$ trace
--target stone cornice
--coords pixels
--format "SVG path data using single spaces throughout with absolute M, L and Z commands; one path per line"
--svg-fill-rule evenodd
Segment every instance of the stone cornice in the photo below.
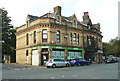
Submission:
M 79 48 L 84 48 L 82 46 L 78 46 L 66 45 L 57 44 L 45 43 L 41 43 L 39 44 L 34 45 L 23 47 L 15 49 L 17 50 L 26 49 L 27 48 L 31 48 L 39 46 L 55 46 L 62 47 L 66 47 Z

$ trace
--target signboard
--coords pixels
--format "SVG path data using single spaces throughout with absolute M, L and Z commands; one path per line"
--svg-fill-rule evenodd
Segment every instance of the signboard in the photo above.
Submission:
M 38 47 L 32 47 L 34 48 L 30 48 L 32 49 L 35 50 L 33 49 L 38 49 Z
M 85 50 L 82 48 L 72 48 L 62 47 L 50 46 L 41 46 L 41 48 L 51 48 L 49 47 L 56 49 L 62 49 L 75 50 Z
M 57 47 L 53 46 L 52 48 L 61 49 L 66 49 L 66 47 Z
M 67 48 L 70 50 L 83 50 L 85 49 L 79 48 Z
M 50 48 L 50 46 L 41 46 L 41 48 Z

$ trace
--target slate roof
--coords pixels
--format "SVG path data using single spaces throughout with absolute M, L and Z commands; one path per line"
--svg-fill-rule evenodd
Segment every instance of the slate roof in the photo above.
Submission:
M 29 22 L 31 23 L 31 22 L 36 20 L 40 18 L 37 16 L 30 15 L 28 14 L 29 19 L 30 18 Z
M 28 15 L 28 16 L 30 19 L 29 23 L 30 22 L 32 22 L 38 19 L 45 18 L 51 18 L 55 19 L 54 13 L 47 13 L 39 17 L 38 16 Z M 74 16 L 75 18 L 75 14 L 73 14 L 73 15 L 68 17 L 62 16 L 61 17 L 62 21 L 71 22 L 72 24 L 73 20 Z M 81 22 L 77 21 L 77 23 L 86 27 L 88 27 L 87 23 L 88 25 L 88 21 L 85 21 Z M 96 28 L 98 31 L 100 27 L 99 28 L 97 24 L 94 24 L 90 27 L 92 28 Z

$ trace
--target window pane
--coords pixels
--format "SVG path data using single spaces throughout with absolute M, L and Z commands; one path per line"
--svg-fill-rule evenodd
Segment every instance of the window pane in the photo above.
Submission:
M 43 33 L 47 33 L 47 30 L 43 30 Z
M 47 38 L 47 34 L 43 34 L 43 39 L 46 38 Z
M 43 42 L 47 42 L 47 39 L 43 39 Z

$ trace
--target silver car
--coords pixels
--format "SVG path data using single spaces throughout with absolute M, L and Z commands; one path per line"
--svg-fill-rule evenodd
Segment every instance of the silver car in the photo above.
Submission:
M 47 64 L 45 64 L 47 68 L 53 67 L 51 68 L 59 67 L 63 67 L 64 66 L 69 67 L 70 65 L 70 63 L 66 61 L 65 61 L 62 59 L 50 59 L 45 63 Z

